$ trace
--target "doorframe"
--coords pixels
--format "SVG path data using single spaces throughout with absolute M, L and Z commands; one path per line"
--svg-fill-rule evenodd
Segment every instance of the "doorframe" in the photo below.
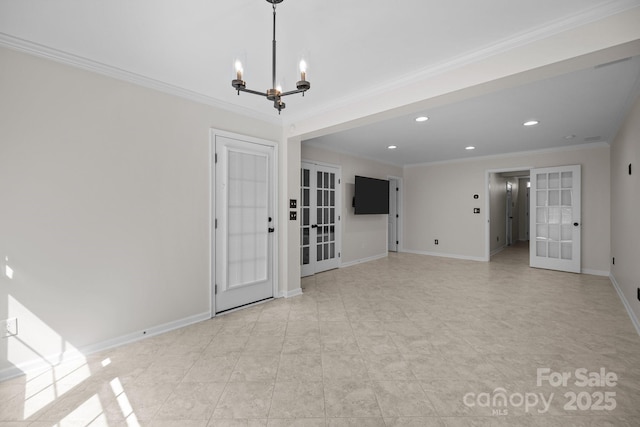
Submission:
M 342 268 L 342 259 L 341 255 L 342 249 L 342 242 L 344 218 L 344 204 L 342 199 L 344 195 L 342 179 L 342 166 L 340 165 L 324 162 L 302 158 L 300 164 L 300 169 L 302 169 L 302 163 L 306 163 L 315 165 L 334 168 L 338 170 L 340 183 L 339 192 L 336 202 L 336 211 L 339 216 L 339 223 L 336 228 L 339 232 L 336 241 L 336 252 L 340 254 L 338 257 L 337 269 Z M 300 226 L 298 229 L 298 239 L 300 239 Z M 300 251 L 300 245 L 298 245 L 298 251 Z M 307 277 L 315 275 L 315 273 Z M 300 265 L 302 262 L 300 259 Z
M 215 169 L 216 165 L 215 158 L 215 148 L 216 136 L 219 136 L 251 143 L 269 146 L 273 148 L 273 155 L 272 188 L 273 192 L 272 196 L 273 216 L 274 227 L 277 231 L 273 238 L 272 270 L 273 294 L 273 298 L 279 298 L 279 272 L 278 268 L 279 264 L 279 242 L 280 238 L 279 219 L 279 195 L 278 144 L 277 142 L 213 128 L 210 128 L 209 137 L 209 153 L 208 157 L 209 165 L 209 261 L 209 309 L 211 318 L 216 317 L 215 306 L 215 293 L 214 289 L 216 273 L 215 268 L 216 247 L 214 221 L 216 209 L 215 196 Z M 256 304 L 263 302 L 259 301 Z
M 495 169 L 489 169 L 485 171 L 485 211 L 485 254 L 483 258 L 484 261 L 489 262 L 491 254 L 491 249 L 490 220 L 491 216 L 490 205 L 490 174 L 495 173 L 513 172 L 522 171 L 530 171 L 535 168 L 532 166 L 525 166 L 521 167 L 514 167 Z
M 513 184 L 507 180 L 506 185 L 506 191 L 507 193 L 505 211 L 505 217 L 506 221 L 505 228 L 505 234 L 506 246 L 512 246 L 513 242 Z M 518 180 L 520 178 L 514 177 Z M 511 224 L 509 221 L 511 218 Z M 511 185 L 511 188 L 508 186 Z M 509 214 L 511 211 L 511 215 Z
M 398 176 L 388 175 L 386 179 L 392 179 L 396 180 L 399 188 L 398 193 L 397 204 L 396 208 L 398 212 L 397 224 L 397 228 L 398 240 L 400 242 L 397 246 L 397 253 L 403 252 L 403 216 L 404 212 L 403 205 L 403 178 Z M 387 234 L 387 253 L 389 248 L 388 240 L 389 236 Z

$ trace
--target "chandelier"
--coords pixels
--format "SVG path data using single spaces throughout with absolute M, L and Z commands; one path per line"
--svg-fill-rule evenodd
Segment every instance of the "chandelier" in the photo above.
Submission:
M 257 95 L 264 96 L 269 100 L 274 102 L 274 106 L 278 111 L 278 115 L 287 105 L 282 101 L 282 97 L 298 93 L 304 94 L 310 87 L 310 83 L 306 79 L 306 62 L 301 60 L 299 66 L 301 79 L 296 84 L 296 89 L 294 90 L 283 92 L 280 88 L 276 86 L 276 5 L 283 2 L 285 0 L 265 0 L 273 6 L 273 28 L 272 51 L 272 87 L 265 92 L 254 91 L 246 88 L 246 83 L 243 79 L 243 68 L 242 63 L 237 59 L 235 63 L 236 78 L 232 80 L 232 85 L 236 90 L 239 96 L 241 91 Z

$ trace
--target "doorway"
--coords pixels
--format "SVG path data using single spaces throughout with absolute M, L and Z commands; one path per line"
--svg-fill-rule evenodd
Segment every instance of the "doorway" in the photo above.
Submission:
M 302 161 L 301 166 L 301 201 L 300 212 L 302 217 L 300 223 L 301 276 L 303 277 L 339 267 L 341 251 L 341 199 L 342 195 L 341 170 L 339 166 Z
M 215 314 L 274 297 L 277 284 L 275 279 L 276 251 L 277 240 L 275 236 L 277 221 L 275 174 L 276 170 L 277 146 L 271 142 L 220 131 L 213 130 L 211 134 L 212 168 L 212 256 L 212 310 Z
M 487 217 L 487 261 L 505 249 L 526 251 L 526 256 L 517 257 L 524 262 L 528 259 L 529 223 L 529 169 L 520 168 L 512 170 L 487 171 Z

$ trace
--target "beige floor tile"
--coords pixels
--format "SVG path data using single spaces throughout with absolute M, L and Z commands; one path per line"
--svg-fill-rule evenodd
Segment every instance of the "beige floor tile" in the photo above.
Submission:
M 241 418 L 245 419 L 254 418 L 264 418 L 268 417 L 274 386 L 274 384 L 269 382 L 239 382 L 237 383 L 228 383 L 225 388 L 212 415 L 213 418 Z
M 243 352 L 245 354 L 278 354 L 282 352 L 284 340 L 284 335 L 267 336 L 259 335 L 257 336 L 252 336 L 244 347 Z
M 330 418 L 344 418 L 381 417 L 381 414 L 372 385 L 368 382 L 356 381 L 324 381 L 324 394 L 325 400 L 326 416 Z
M 409 381 L 417 379 L 413 373 L 408 362 L 403 357 L 400 353 L 394 354 L 384 354 L 380 355 L 372 354 L 365 354 L 363 357 L 370 379 L 379 381 L 384 380 L 390 380 Z
M 637 426 L 640 414 L 640 339 L 608 278 L 528 268 L 528 250 L 520 244 L 499 253 L 487 263 L 396 253 L 384 259 L 303 278 L 304 294 L 300 297 L 274 300 L 136 342 L 88 356 L 81 368 L 66 362 L 52 367 L 48 373 L 21 377 L 0 384 L 0 425 L 86 425 L 90 423 L 124 427 L 136 420 L 142 426 L 351 426 L 599 426 Z M 555 396 L 548 413 L 528 413 L 522 408 L 510 408 L 507 416 L 494 416 L 487 407 L 466 407 L 463 402 L 464 393 L 492 392 L 500 387 L 511 392 L 536 392 Z M 537 368 L 573 373 L 581 367 L 596 373 L 602 367 L 619 375 L 616 387 L 589 388 L 536 386 Z M 607 391 L 616 393 L 615 411 L 566 411 L 566 391 L 595 393 Z
M 360 349 L 363 354 L 393 354 L 400 353 L 392 338 L 387 335 L 382 335 L 380 336 L 364 336 L 356 337 L 356 340 Z
M 352 334 L 346 334 L 342 335 L 327 335 L 321 336 L 321 352 L 336 352 L 346 354 L 360 354 L 360 348 L 354 335 Z
M 373 386 L 383 417 L 432 417 L 437 415 L 427 396 L 418 382 L 404 381 L 374 381 Z
M 280 359 L 279 355 L 270 354 L 260 355 L 251 355 L 243 354 L 238 360 L 234 367 L 229 380 L 231 382 L 246 382 L 250 381 L 267 382 L 274 382 L 278 371 L 278 367 Z
M 311 332 L 306 335 L 289 335 L 285 336 L 282 349 L 282 354 L 316 354 L 321 352 L 321 340 L 318 332 Z
M 322 381 L 322 361 L 321 356 L 318 352 L 317 354 L 289 354 L 281 356 L 277 376 L 277 382 L 305 382 Z
M 218 419 L 212 418 L 207 425 L 207 427 L 266 427 L 268 419 Z
M 320 418 L 308 418 L 286 419 L 269 419 L 267 426 L 270 427 L 325 427 L 325 418 L 324 417 Z
M 213 356 L 203 357 L 197 361 L 195 363 L 187 373 L 183 379 L 183 382 L 224 382 L 228 381 L 240 356 L 236 353 L 235 353 L 224 356 Z
M 436 417 L 401 417 L 397 418 L 384 418 L 385 426 L 390 427 L 445 427 L 444 422 L 440 418 Z
M 327 421 L 327 427 L 385 427 L 385 420 L 382 418 L 328 418 Z
M 278 382 L 275 386 L 269 414 L 269 418 L 316 418 L 325 416 L 324 401 L 324 391 L 322 382 Z
M 287 322 L 286 336 L 305 336 L 309 334 L 319 334 L 320 327 L 318 320 L 294 320 Z
M 322 353 L 322 360 L 323 378 L 326 380 L 355 380 L 366 381 L 369 379 L 367 367 L 361 355 L 355 354 L 329 353 Z
M 157 413 L 155 418 L 165 420 L 202 420 L 206 421 L 210 418 L 225 387 L 225 383 L 183 383 L 178 386 L 168 398 Z

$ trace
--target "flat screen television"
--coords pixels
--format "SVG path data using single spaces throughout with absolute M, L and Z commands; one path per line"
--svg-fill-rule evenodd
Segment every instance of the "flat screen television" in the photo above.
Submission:
M 369 214 L 389 214 L 389 181 L 385 180 L 359 176 L 355 176 L 355 195 L 353 204 L 356 215 Z

